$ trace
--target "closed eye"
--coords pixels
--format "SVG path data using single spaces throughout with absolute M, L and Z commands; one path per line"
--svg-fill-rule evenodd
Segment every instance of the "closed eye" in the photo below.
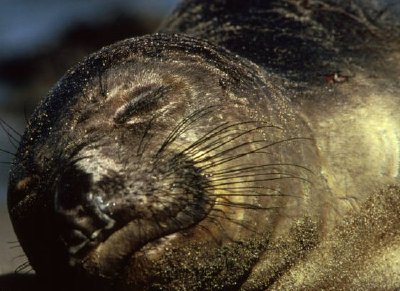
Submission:
M 168 86 L 163 85 L 159 86 L 150 85 L 140 89 L 133 92 L 133 95 L 130 101 L 125 104 L 117 109 L 113 118 L 115 123 L 120 124 L 126 123 L 129 119 L 140 114 L 156 109 L 159 104 L 160 99 L 165 96 L 168 90 Z

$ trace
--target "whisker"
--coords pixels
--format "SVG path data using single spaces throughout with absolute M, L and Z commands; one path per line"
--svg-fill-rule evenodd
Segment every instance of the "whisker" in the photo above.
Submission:
M 283 207 L 277 207 L 279 206 L 273 207 L 265 207 L 248 203 L 238 202 L 232 202 L 228 200 L 228 202 L 223 202 L 221 201 L 216 203 L 215 205 L 222 206 L 237 208 L 241 209 L 252 210 L 273 210 L 280 209 Z
M 0 118 L 0 124 L 2 124 L 2 128 L 4 124 L 7 128 L 8 128 L 14 133 L 18 136 L 21 137 L 22 137 L 22 134 L 20 133 L 14 128 L 4 120 L 5 119 Z
M 203 159 L 202 160 L 198 160 L 194 159 L 197 163 L 202 163 L 207 161 L 213 159 L 226 155 L 228 153 L 238 149 L 252 144 L 261 143 L 265 143 L 268 141 L 264 140 L 253 140 L 251 141 L 247 141 L 239 144 L 235 146 L 219 152 L 212 156 L 207 156 Z M 245 155 L 250 154 L 266 148 L 270 147 L 279 143 L 285 142 L 289 140 L 287 139 L 276 142 L 270 143 L 265 146 L 263 146 L 254 150 L 244 153 L 242 154 Z M 207 153 L 205 153 L 201 156 L 203 156 Z
M 18 148 L 18 146 L 19 140 L 18 140 L 13 136 L 9 133 L 2 123 L 0 123 L 0 126 L 6 134 L 9 141 L 12 146 L 16 149 Z
M 179 135 L 185 132 L 190 125 L 194 123 L 201 118 L 209 114 L 213 111 L 214 107 L 215 108 L 220 106 L 214 105 L 212 105 L 195 111 L 186 117 L 181 120 L 178 124 L 171 132 L 167 137 L 165 141 L 162 144 L 157 152 L 156 151 L 155 157 L 159 157 L 159 156 L 170 144 L 174 142 Z
M 207 218 L 205 219 L 198 224 L 197 223 L 197 227 L 198 227 L 203 231 L 207 233 L 206 237 L 211 237 L 213 240 L 215 244 L 220 245 L 221 243 L 221 241 L 216 238 L 214 234 L 215 233 L 213 233 L 206 227 L 201 224 L 209 217 L 205 217 Z M 214 223 L 213 221 L 212 223 Z
M 226 125 L 230 123 L 229 122 L 225 122 L 214 128 L 210 131 L 194 142 L 186 148 L 174 156 L 179 156 L 184 154 L 186 152 L 192 148 L 198 146 L 196 145 L 201 144 L 209 138 L 211 138 L 214 134 L 212 134 L 213 132 Z M 221 132 L 227 128 L 224 128 L 222 129 L 216 133 L 215 134 L 217 134 Z
M 0 152 L 2 152 L 10 155 L 14 157 L 16 156 L 16 154 L 11 152 L 4 149 L 0 149 Z
M 212 194 L 208 196 L 213 197 L 288 197 L 299 198 L 303 198 L 303 197 L 295 195 L 291 195 L 285 194 L 287 195 L 273 194 L 259 193 L 257 194 Z
M 153 136 L 153 135 L 150 136 L 147 143 L 145 144 L 144 145 L 144 141 L 146 137 L 149 133 L 154 121 L 158 116 L 157 115 L 153 115 L 152 117 L 147 124 L 147 125 L 141 138 L 137 149 L 137 156 L 142 156 L 149 142 Z M 142 147 L 143 145 L 143 149 L 141 152 Z
M 225 136 L 221 137 L 220 136 L 220 140 L 216 142 L 217 145 L 213 147 L 209 148 L 209 146 L 202 148 L 199 149 L 199 152 L 201 152 L 201 155 L 197 156 L 194 155 L 192 158 L 195 160 L 202 157 L 207 155 L 209 153 L 216 150 L 233 141 L 239 138 L 256 130 L 259 130 L 265 128 L 277 128 L 274 126 L 268 125 L 270 126 L 261 126 L 250 129 L 240 133 L 233 137 L 223 142 L 220 141 L 223 140 L 224 140 Z M 208 148 L 208 150 L 204 152 L 203 151 Z M 220 153 L 222 154 L 225 152 L 224 151 Z
M 208 188 L 212 188 L 213 190 L 214 186 L 217 186 L 232 185 L 240 183 L 244 183 L 261 182 L 273 181 L 277 180 L 292 179 L 297 179 L 302 180 L 311 184 L 312 184 L 312 182 L 305 178 L 296 176 L 291 176 L 287 177 L 280 177 L 272 178 L 260 179 L 256 179 L 244 181 L 237 182 L 239 181 L 228 182 L 222 183 L 218 183 L 208 186 L 205 187 Z
M 202 169 L 205 170 L 209 169 L 240 158 L 244 156 L 249 155 L 258 151 L 259 150 L 271 147 L 281 143 L 300 140 L 313 140 L 310 138 L 303 138 L 295 137 L 297 138 L 292 138 L 281 140 L 271 143 L 268 144 L 259 148 L 245 153 L 239 154 L 235 156 L 227 158 L 221 159 L 207 166 L 203 166 Z M 239 145 L 226 150 L 217 154 L 213 156 L 207 157 L 202 160 L 198 161 L 194 160 L 195 164 L 204 162 L 215 158 L 225 154 L 229 152 L 244 146 L 255 143 L 265 142 L 267 141 L 262 140 L 258 140 L 256 141 L 252 141 L 243 143 Z
M 222 219 L 228 221 L 228 222 L 241 227 L 247 230 L 256 234 L 261 234 L 252 226 L 247 224 L 240 220 L 234 219 L 230 217 L 225 216 L 221 216 L 214 214 L 210 214 L 209 217 L 217 220 Z
M 268 189 L 275 190 L 271 188 L 267 188 L 263 186 L 237 186 L 235 187 L 222 187 L 224 188 L 216 187 L 209 187 L 213 190 L 218 191 L 222 191 L 226 190 L 229 191 L 239 189 L 245 189 L 243 190 L 250 189 Z
M 219 189 L 219 191 L 223 191 L 227 193 L 222 193 L 214 194 L 209 190 L 205 190 L 206 194 L 210 197 L 232 196 L 235 197 L 247 197 L 245 196 L 254 197 L 286 197 L 303 198 L 302 196 L 289 194 L 284 193 L 274 188 L 266 187 L 257 187 L 260 189 L 273 192 L 273 193 L 260 192 L 256 191 L 250 191 L 246 188 L 250 188 L 248 187 L 244 187 L 243 189 L 231 188 L 228 191 L 228 188 L 224 189 Z M 211 189 L 214 190 L 218 190 L 216 189 Z
M 189 154 L 193 151 L 189 151 L 189 149 L 201 151 L 214 145 L 218 143 L 229 135 L 225 136 L 221 136 L 222 133 L 231 131 L 232 130 L 237 131 L 238 129 L 236 127 L 244 125 L 251 124 L 263 123 L 264 122 L 252 121 L 248 121 L 244 122 L 241 122 L 230 124 L 226 122 L 216 127 L 207 133 L 202 137 L 193 143 L 188 147 L 176 155 L 181 155 L 185 153 Z M 270 125 L 263 125 L 265 126 L 260 126 L 247 131 L 241 134 L 241 136 L 254 130 L 271 127 L 271 128 L 275 128 L 280 129 L 282 128 L 276 126 Z M 197 149 L 196 147 L 208 141 L 212 140 L 213 137 L 218 137 L 218 140 L 208 145 L 204 148 Z
M 287 163 L 274 163 L 270 164 L 252 166 L 245 166 L 241 165 L 241 166 L 232 167 L 228 170 L 222 171 L 216 171 L 212 173 L 212 176 L 218 176 L 236 172 L 244 173 L 247 172 L 251 172 L 254 170 L 258 170 L 256 171 L 262 170 L 265 168 L 275 167 L 280 166 L 290 166 L 302 169 L 307 171 L 313 174 L 311 170 L 306 167 L 300 165 Z
M 210 223 L 217 227 L 219 236 L 221 236 L 221 235 L 229 240 L 233 240 L 232 239 L 229 233 L 227 233 L 220 220 L 221 220 L 220 218 L 215 216 L 215 215 L 210 214 L 201 222 L 204 223 Z M 214 239 L 214 240 L 217 244 L 221 244 L 221 241 L 217 239 Z M 214 234 L 213 237 L 215 238 Z
M 221 197 L 289 197 L 298 198 L 302 199 L 304 197 L 297 195 L 293 195 L 281 193 L 278 191 L 273 191 L 278 192 L 277 194 L 267 193 L 263 193 L 255 191 L 250 192 L 248 191 L 234 191 L 222 190 L 228 192 L 229 193 L 225 193 L 213 194 L 206 190 L 207 196 L 208 197 L 216 198 Z M 167 191 L 161 191 L 171 197 L 177 196 L 181 196 L 181 194 L 173 194 Z M 266 190 L 273 190 L 270 188 Z
M 251 177 L 262 176 L 272 176 L 281 175 L 291 177 L 298 177 L 291 173 L 281 172 L 263 172 L 259 173 L 249 172 L 251 174 L 233 173 L 223 175 L 219 175 L 219 178 L 215 178 L 213 174 L 211 181 L 214 182 L 229 180 L 245 178 Z M 248 181 L 237 181 L 240 182 L 250 182 Z

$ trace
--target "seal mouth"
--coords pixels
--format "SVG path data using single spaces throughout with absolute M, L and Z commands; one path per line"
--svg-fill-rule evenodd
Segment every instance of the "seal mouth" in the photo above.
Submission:
M 162 249 L 165 244 L 177 234 L 197 225 L 199 221 L 203 219 L 208 214 L 204 213 L 199 218 L 184 212 L 180 212 L 175 218 L 160 223 L 156 220 L 138 219 L 129 223 L 122 228 L 114 232 L 102 242 L 97 245 L 83 260 L 83 269 L 98 269 L 99 274 L 103 277 L 113 277 L 119 274 L 118 266 L 122 266 L 133 254 L 141 250 L 143 247 L 148 246 L 154 251 Z
M 195 165 L 183 157 L 174 157 L 173 166 L 169 160 L 165 161 L 161 159 L 156 163 L 158 167 L 145 168 L 141 167 L 134 169 L 130 175 L 126 175 L 126 168 L 123 176 L 118 171 L 108 169 L 103 176 L 93 165 L 95 159 L 100 165 L 103 161 L 97 157 L 81 159 L 85 163 L 75 163 L 63 172 L 58 181 L 55 193 L 55 210 L 60 228 L 59 238 L 62 242 L 68 254 L 68 266 L 93 270 L 104 277 L 111 277 L 118 273 L 118 266 L 122 266 L 124 261 L 147 244 L 155 242 L 172 234 L 186 230 L 195 226 L 207 216 L 213 207 L 213 203 L 204 190 L 207 186 L 207 179 Z M 139 165 L 150 165 L 153 163 L 143 163 Z M 90 173 L 87 165 L 91 164 Z
M 73 267 L 76 263 L 76 260 L 86 255 L 88 251 L 102 242 L 113 232 L 116 231 L 116 221 L 107 214 L 102 211 L 99 203 L 95 200 L 90 203 L 85 203 L 83 207 L 78 207 L 75 209 L 67 209 L 55 206 L 59 225 L 64 225 L 60 234 L 60 238 L 66 247 L 68 252 L 71 257 L 69 264 Z M 55 198 L 58 198 L 57 193 Z

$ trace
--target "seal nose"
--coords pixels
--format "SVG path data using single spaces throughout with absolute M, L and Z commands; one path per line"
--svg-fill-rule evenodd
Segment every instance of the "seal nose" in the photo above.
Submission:
M 54 204 L 55 211 L 57 215 L 59 230 L 60 228 L 60 237 L 66 246 L 70 254 L 76 254 L 87 245 L 95 242 L 103 230 L 112 228 L 114 224 L 113 220 L 101 210 L 102 200 L 91 192 L 93 182 L 92 175 L 81 170 L 75 167 L 71 167 L 62 174 L 59 180 L 56 190 Z

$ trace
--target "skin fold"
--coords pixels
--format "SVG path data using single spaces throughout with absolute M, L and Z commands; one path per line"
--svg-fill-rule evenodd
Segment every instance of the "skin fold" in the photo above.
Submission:
M 393 290 L 400 287 L 399 185 L 399 133 L 400 5 L 383 1 L 296 0 L 250 1 L 227 0 L 209 1 L 183 1 L 155 34 L 118 42 L 95 53 L 67 72 L 42 101 L 28 124 L 11 170 L 8 195 L 9 210 L 17 236 L 41 283 L 51 288 L 75 290 Z

